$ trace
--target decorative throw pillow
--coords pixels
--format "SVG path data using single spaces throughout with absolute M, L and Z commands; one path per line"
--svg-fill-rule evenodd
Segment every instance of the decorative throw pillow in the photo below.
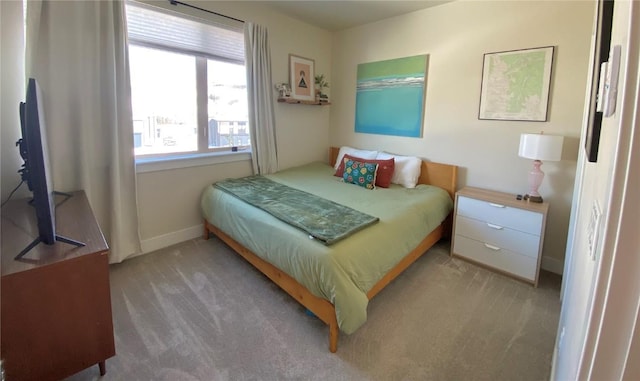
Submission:
M 393 158 L 386 160 L 369 160 L 360 158 L 345 154 L 344 158 L 360 161 L 364 163 L 371 163 L 378 164 L 378 168 L 376 176 L 376 180 L 375 185 L 380 187 L 387 188 L 390 186 L 392 177 L 394 173 L 395 163 L 395 159 Z M 338 177 L 343 177 L 344 167 L 344 159 L 343 161 L 334 175 Z
M 406 188 L 415 188 L 421 173 L 422 160 L 419 158 L 411 156 L 404 156 L 386 153 L 387 152 L 380 152 L 375 159 L 382 160 L 394 158 L 395 160 L 395 168 L 391 183 L 399 184 Z
M 343 158 L 346 153 L 354 157 L 362 158 L 368 160 L 375 159 L 379 151 L 362 150 L 354 148 L 347 146 L 342 146 L 339 151 L 334 167 L 336 171 L 343 163 Z
M 349 183 L 358 185 L 370 190 L 375 189 L 376 173 L 378 168 L 378 164 L 372 163 L 365 163 L 352 159 L 344 158 L 343 160 L 345 167 L 343 175 L 343 181 Z

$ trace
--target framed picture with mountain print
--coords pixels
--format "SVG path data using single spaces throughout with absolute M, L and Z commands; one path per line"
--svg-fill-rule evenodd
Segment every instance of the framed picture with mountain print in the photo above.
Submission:
M 521 121 L 534 121 L 543 122 L 547 120 L 547 115 L 554 50 L 553 46 L 544 47 L 484 54 L 479 114 L 479 119 Z
M 290 54 L 289 57 L 289 74 L 291 90 L 291 97 L 295 99 L 306 101 L 315 101 L 315 89 L 314 60 Z

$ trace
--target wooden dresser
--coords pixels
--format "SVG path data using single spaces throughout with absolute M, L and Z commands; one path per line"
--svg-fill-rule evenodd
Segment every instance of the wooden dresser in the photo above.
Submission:
M 516 200 L 516 195 L 469 187 L 465 187 L 456 193 L 452 250 L 452 255 L 462 258 L 533 284 L 537 287 L 548 207 L 548 203 L 533 203 L 523 200 Z
M 19 260 L 14 260 L 15 256 L 37 236 L 34 211 L 24 199 L 11 201 L 2 208 L 2 232 L 0 338 L 1 354 L 7 380 L 59 380 L 93 365 L 99 364 L 100 375 L 106 372 L 105 360 L 115 355 L 109 280 L 108 247 L 83 191 L 72 192 L 72 197 L 61 203 L 63 196 L 57 200 L 56 221 L 58 234 L 85 243 L 83 248 L 59 242 L 53 245 L 38 244 Z

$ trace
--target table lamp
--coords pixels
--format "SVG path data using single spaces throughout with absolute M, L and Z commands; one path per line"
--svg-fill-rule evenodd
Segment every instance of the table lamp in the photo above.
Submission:
M 534 160 L 533 164 L 533 168 L 529 173 L 528 177 L 529 189 L 528 198 L 530 202 L 542 203 L 543 199 L 537 191 L 542 182 L 545 174 L 539 169 L 542 164 L 542 160 L 547 161 L 559 161 L 561 158 L 563 142 L 563 136 L 547 135 L 542 134 L 521 134 L 519 150 L 519 156 Z

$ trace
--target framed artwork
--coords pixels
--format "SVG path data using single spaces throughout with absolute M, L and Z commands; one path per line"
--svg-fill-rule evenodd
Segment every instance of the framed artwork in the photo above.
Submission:
M 547 120 L 547 114 L 550 86 L 554 46 L 484 54 L 479 114 L 479 119 L 496 120 L 527 121 L 538 121 L 543 122 Z
M 602 121 L 603 119 L 603 112 L 598 109 L 598 90 L 601 82 L 605 80 L 603 73 L 601 75 L 601 65 L 609 60 L 609 53 L 611 42 L 612 23 L 614 6 L 614 1 L 604 1 L 600 0 L 598 3 L 596 49 L 596 53 L 592 63 L 592 81 L 589 102 L 589 109 L 587 130 L 585 142 L 585 151 L 588 162 L 597 162 Z
M 357 68 L 357 78 L 355 124 L 355 132 L 410 137 L 421 137 L 424 117 L 425 92 L 427 75 L 428 55 L 415 56 L 368 63 L 359 64 Z
M 290 54 L 289 57 L 289 74 L 291 90 L 291 97 L 295 99 L 309 101 L 315 101 L 315 89 L 314 60 Z

